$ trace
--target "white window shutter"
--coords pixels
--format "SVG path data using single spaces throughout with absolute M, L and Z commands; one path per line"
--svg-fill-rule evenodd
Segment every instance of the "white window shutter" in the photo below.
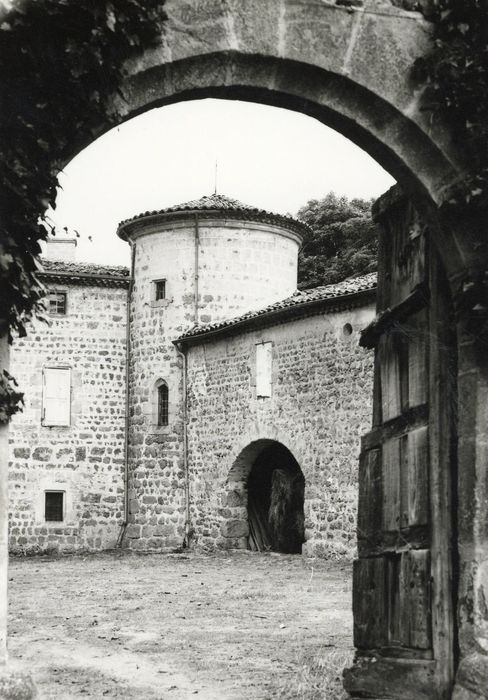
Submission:
M 256 396 L 261 397 L 271 397 L 272 375 L 272 342 L 265 342 L 256 345 Z
M 45 368 L 43 372 L 43 403 L 42 424 L 46 426 L 70 426 L 71 397 L 71 369 L 67 368 Z

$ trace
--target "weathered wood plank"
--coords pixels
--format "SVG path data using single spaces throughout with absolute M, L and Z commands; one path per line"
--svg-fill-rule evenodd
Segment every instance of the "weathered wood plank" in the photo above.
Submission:
M 429 461 L 430 507 L 432 523 L 431 559 L 432 589 L 432 620 L 434 657 L 437 662 L 437 679 L 440 687 L 448 689 L 452 687 L 454 676 L 454 618 L 452 589 L 453 583 L 452 520 L 453 506 L 451 493 L 455 460 L 452 437 L 455 433 L 456 389 L 456 347 L 449 298 L 449 287 L 442 270 L 438 254 L 432 250 L 429 284 L 433 292 L 431 302 L 429 324 L 430 349 L 429 356 L 429 401 L 431 412 L 429 427 L 430 456 Z
M 358 514 L 358 536 L 360 539 L 365 538 L 370 538 L 381 529 L 382 519 L 382 474 L 381 449 L 374 449 L 361 455 L 359 470 L 359 491 Z
M 409 339 L 402 325 L 397 332 L 397 352 L 399 360 L 400 386 L 400 396 L 401 412 L 403 413 L 408 410 L 409 406 Z
M 408 230 L 404 222 L 409 220 L 409 202 L 405 201 L 403 207 L 396 210 L 391 218 L 392 250 L 392 256 L 390 264 L 391 268 L 391 285 L 390 300 L 393 305 L 404 299 L 408 294 L 408 250 L 406 250 L 406 244 L 408 240 Z
M 395 333 L 391 332 L 383 336 L 380 341 L 378 349 L 379 353 L 379 358 L 381 382 L 382 415 L 384 423 L 398 416 L 401 412 L 400 374 L 399 359 L 396 342 Z
M 412 431 L 408 434 L 407 453 L 407 468 L 408 476 L 407 481 L 408 506 L 406 522 L 408 526 L 426 525 L 429 521 L 429 461 L 428 428 L 425 426 Z
M 399 527 L 402 528 L 408 527 L 409 523 L 409 503 L 410 499 L 409 488 L 409 456 L 408 445 L 409 435 L 405 434 L 399 440 L 399 458 L 400 480 L 400 522 Z
M 409 647 L 424 649 L 430 648 L 431 644 L 430 577 L 430 550 L 413 550 L 408 553 L 410 561 L 410 599 L 409 603 L 410 613 L 410 620 Z
M 428 257 L 427 255 L 428 243 L 425 226 L 411 202 L 409 202 L 411 224 L 408 228 L 408 239 L 405 245 L 404 254 L 407 258 L 407 261 L 405 273 L 408 279 L 408 283 L 409 291 L 424 281 L 427 274 L 427 265 Z
M 428 336 L 426 332 L 427 328 L 427 312 L 424 310 L 411 317 L 405 327 L 405 332 L 408 339 L 408 406 L 411 407 L 423 404 L 428 401 L 428 358 L 427 354 Z
M 386 623 L 385 586 L 385 560 L 381 557 L 355 560 L 353 566 L 353 604 L 354 626 L 354 643 L 357 648 L 379 648 L 386 642 Z
M 400 606 L 401 610 L 400 641 L 404 646 L 422 649 L 428 649 L 431 645 L 430 583 L 430 550 L 412 550 L 401 554 L 400 577 Z
M 386 531 L 395 531 L 399 529 L 400 525 L 400 465 L 401 461 L 400 450 L 400 439 L 393 439 L 384 443 L 382 453 L 382 480 L 383 486 L 382 509 L 382 528 Z
M 374 365 L 373 388 L 373 414 L 372 427 L 375 428 L 379 427 L 383 423 L 381 390 L 380 365 L 380 356 L 378 350 L 375 348 Z
M 426 273 L 426 243 L 425 228 L 420 221 L 417 213 L 409 201 L 405 209 L 406 218 L 400 217 L 396 223 L 392 247 L 393 259 L 391 289 L 391 303 L 397 303 L 405 299 L 416 286 L 424 281 Z M 406 221 L 410 222 L 408 226 L 404 225 Z
M 399 646 L 401 642 L 400 605 L 400 554 L 387 557 L 386 587 L 387 603 L 388 635 L 388 645 Z

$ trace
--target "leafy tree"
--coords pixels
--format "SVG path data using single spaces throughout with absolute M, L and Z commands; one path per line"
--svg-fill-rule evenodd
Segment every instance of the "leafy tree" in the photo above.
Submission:
M 378 229 L 371 217 L 371 207 L 374 200 L 352 199 L 330 192 L 323 199 L 310 201 L 299 210 L 298 218 L 310 227 L 310 234 L 305 236 L 299 259 L 298 279 L 300 288 L 305 288 L 336 283 L 348 277 L 369 273 L 377 270 L 378 240 Z
M 486 209 L 488 201 L 488 4 L 485 0 L 437 0 L 426 5 L 425 15 L 432 23 L 432 48 L 428 55 L 416 60 L 412 76 L 424 84 L 423 108 L 430 111 L 431 123 L 439 122 L 446 123 L 451 129 L 453 140 L 466 157 L 467 173 L 447 201 L 447 207 L 463 208 L 467 205 Z
M 41 300 L 45 292 L 36 274 L 38 267 L 39 241 L 46 238 L 51 227 L 44 217 L 47 208 L 55 205 L 58 172 L 75 149 L 95 138 L 102 128 L 116 123 L 111 98 L 121 90 L 128 60 L 142 53 L 143 49 L 157 44 L 167 18 L 163 0 L 23 0 L 16 3 L 0 3 L 0 74 L 1 94 L 0 125 L 0 175 L 2 182 L 0 199 L 0 336 L 25 335 L 25 326 L 35 313 L 42 312 Z M 19 409 L 22 397 L 9 374 L 0 367 L 0 424 Z

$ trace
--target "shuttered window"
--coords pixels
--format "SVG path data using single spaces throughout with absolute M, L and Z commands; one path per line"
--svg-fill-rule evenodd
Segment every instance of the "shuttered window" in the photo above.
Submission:
M 47 426 L 70 426 L 71 392 L 71 368 L 44 368 L 43 373 L 43 393 L 42 416 L 42 425 Z
M 272 342 L 264 342 L 256 345 L 256 397 L 271 397 L 272 380 Z
M 64 519 L 64 492 L 60 491 L 45 491 L 45 521 L 50 522 L 62 522 Z

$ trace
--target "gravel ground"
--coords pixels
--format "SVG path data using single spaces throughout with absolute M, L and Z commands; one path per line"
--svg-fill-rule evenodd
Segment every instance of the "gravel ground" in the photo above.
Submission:
M 351 586 L 351 567 L 297 556 L 241 552 L 210 554 L 139 555 L 119 552 L 57 558 L 41 557 L 12 559 L 9 572 L 10 598 L 9 648 L 11 657 L 31 672 L 44 699 L 94 698 L 161 699 L 179 700 L 196 697 L 207 700 L 257 700 L 269 698 L 341 698 L 339 667 L 348 661 L 352 643 Z

